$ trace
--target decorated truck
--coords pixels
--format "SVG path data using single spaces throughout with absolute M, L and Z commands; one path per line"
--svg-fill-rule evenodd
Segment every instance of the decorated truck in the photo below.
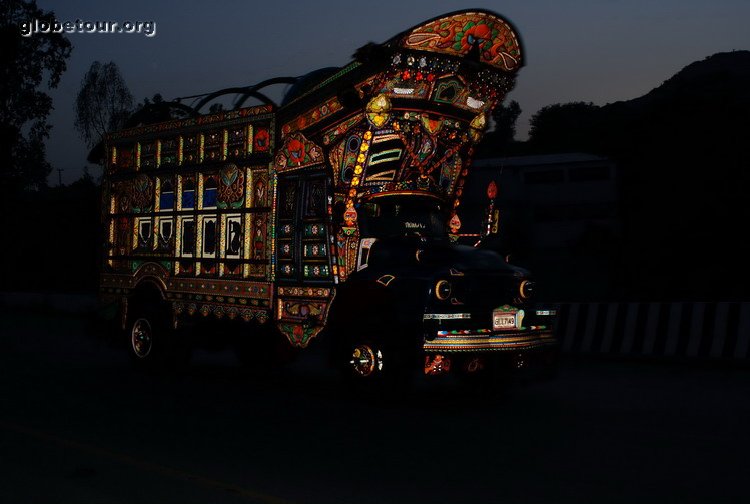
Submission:
M 488 236 L 498 232 L 498 213 L 493 211 L 497 188 L 488 187 L 488 215 L 464 215 L 461 204 L 474 150 L 487 128 L 489 114 L 512 88 L 523 59 L 518 35 L 507 21 L 492 12 L 475 10 L 448 14 L 418 25 L 382 43 L 360 47 L 349 64 L 283 82 L 292 83 L 279 106 L 260 93 L 262 86 L 246 87 L 236 109 L 204 115 L 190 109 L 183 118 L 143 124 L 109 134 L 104 144 L 103 220 L 106 238 L 100 288 L 103 301 L 116 307 L 134 359 L 147 364 L 165 361 L 179 346 L 180 328 L 201 320 L 199 340 L 214 338 L 213 325 L 233 321 L 246 350 L 264 363 L 270 348 L 304 349 L 322 339 L 330 345 L 333 363 L 355 380 L 376 381 L 417 372 L 429 375 L 446 373 L 481 374 L 500 367 L 521 366 L 535 359 L 547 362 L 555 351 L 551 312 L 534 305 L 534 284 L 528 271 L 508 264 L 500 254 L 486 246 Z M 484 231 L 469 245 L 460 244 L 462 220 L 485 219 Z M 241 107 L 249 95 L 261 100 L 261 106 Z

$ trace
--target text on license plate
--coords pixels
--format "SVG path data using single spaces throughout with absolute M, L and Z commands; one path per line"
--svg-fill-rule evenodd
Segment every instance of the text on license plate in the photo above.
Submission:
M 517 329 L 521 327 L 524 316 L 524 310 L 520 310 L 514 309 L 510 306 L 505 305 L 505 306 L 493 310 L 493 330 L 498 331 L 498 330 Z
M 493 314 L 493 330 L 506 329 L 516 329 L 516 319 L 515 315 L 501 314 Z

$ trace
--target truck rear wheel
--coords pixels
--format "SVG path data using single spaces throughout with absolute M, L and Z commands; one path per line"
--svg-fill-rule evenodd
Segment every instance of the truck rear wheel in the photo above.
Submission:
M 140 317 L 133 322 L 130 332 L 130 339 L 131 349 L 135 355 L 135 357 L 142 360 L 148 358 L 153 348 L 153 329 L 148 318 Z
M 170 315 L 167 310 L 136 305 L 128 319 L 126 331 L 129 353 L 135 365 L 139 368 L 152 371 L 163 370 L 174 370 L 183 366 L 188 362 L 190 355 L 190 350 L 188 345 L 178 337 L 177 332 L 172 326 Z

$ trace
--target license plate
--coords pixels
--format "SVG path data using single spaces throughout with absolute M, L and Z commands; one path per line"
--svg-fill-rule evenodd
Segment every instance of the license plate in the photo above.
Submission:
M 523 310 L 515 310 L 507 306 L 504 306 L 493 310 L 493 330 L 497 331 L 500 330 L 505 330 L 516 329 L 520 327 L 523 314 Z

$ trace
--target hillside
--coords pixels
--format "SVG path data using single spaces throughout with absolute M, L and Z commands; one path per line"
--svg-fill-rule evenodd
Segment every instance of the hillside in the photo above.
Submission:
M 711 99 L 722 93 L 730 92 L 730 96 L 748 97 L 750 93 L 750 51 L 745 50 L 714 54 L 700 61 L 693 62 L 681 70 L 662 84 L 642 97 L 630 101 L 631 105 L 646 106 L 652 103 L 664 100 L 674 100 L 682 98 L 692 98 L 699 97 Z
M 582 102 L 551 105 L 542 109 L 533 116 L 529 142 L 515 146 L 525 153 L 539 153 L 569 151 L 588 151 L 617 158 L 624 161 L 637 157 L 666 154 L 672 157 L 681 150 L 680 146 L 688 142 L 694 147 L 711 151 L 726 143 L 736 143 L 738 134 L 748 131 L 747 115 L 750 110 L 750 51 L 735 51 L 727 53 L 719 53 L 688 65 L 668 80 L 645 95 L 631 100 L 617 102 L 601 106 Z M 491 144 L 485 148 L 486 155 L 492 155 L 493 148 Z

